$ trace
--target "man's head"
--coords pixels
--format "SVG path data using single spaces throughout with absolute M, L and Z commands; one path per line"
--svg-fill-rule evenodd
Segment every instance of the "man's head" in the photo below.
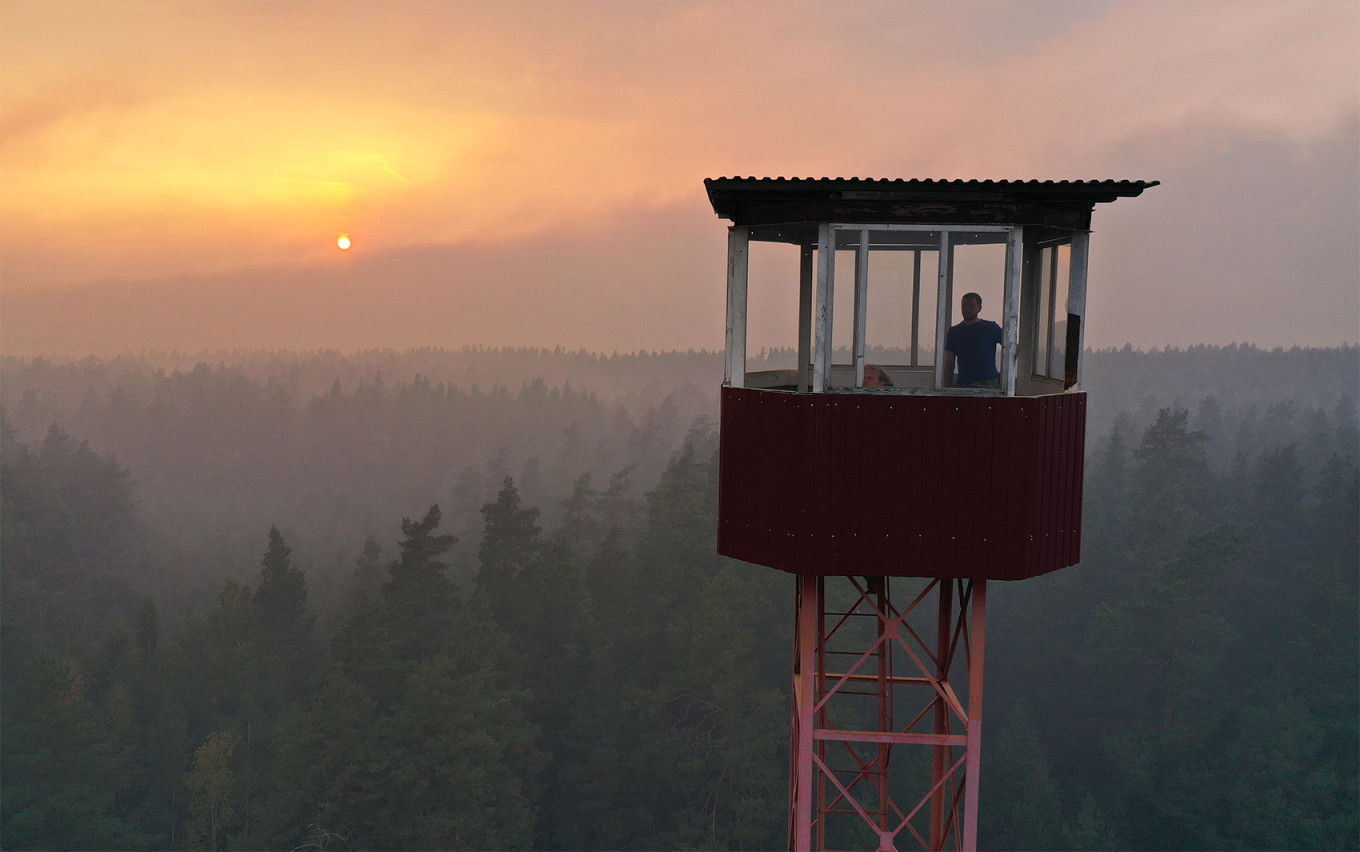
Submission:
M 973 292 L 963 294 L 961 301 L 961 312 L 964 322 L 969 323 L 976 321 L 980 312 L 982 305 L 982 300 L 980 295 Z
M 884 369 L 874 364 L 866 364 L 864 368 L 864 376 L 863 387 L 888 387 L 893 386 L 893 382 L 891 378 Z

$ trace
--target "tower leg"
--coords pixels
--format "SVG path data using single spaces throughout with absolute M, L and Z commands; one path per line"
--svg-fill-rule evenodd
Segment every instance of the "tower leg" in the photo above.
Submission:
M 932 749 L 932 779 L 930 841 L 930 850 L 941 850 L 947 831 L 945 820 L 945 793 L 942 782 L 951 763 L 949 759 L 950 747 L 936 744 Z M 941 582 L 938 594 L 936 649 L 949 649 L 953 626 L 953 582 Z M 950 731 L 949 709 L 942 700 L 936 699 L 934 703 L 934 732 L 938 735 L 947 735 Z M 948 680 L 952 654 L 938 651 L 936 668 L 937 678 L 943 681 Z
M 795 650 L 793 693 L 794 698 L 790 838 L 790 848 L 796 852 L 810 852 L 812 847 L 814 766 L 813 761 L 816 652 L 823 580 L 815 575 L 799 575 L 796 599 Z
M 984 581 L 932 580 L 913 590 L 909 579 L 806 576 L 797 577 L 790 802 L 789 849 L 805 852 L 827 848 L 976 850 L 977 814 L 986 587 Z M 900 752 L 906 746 L 929 747 L 929 774 L 913 778 L 909 769 L 923 764 Z M 904 607 L 892 601 L 890 581 L 915 594 Z M 829 603 L 828 584 L 850 593 Z
M 980 778 L 984 646 L 985 642 L 986 594 L 986 580 L 978 580 L 973 583 L 972 622 L 968 660 L 969 706 L 967 729 L 968 738 L 965 780 L 964 805 L 963 849 L 968 850 L 977 850 L 978 791 Z

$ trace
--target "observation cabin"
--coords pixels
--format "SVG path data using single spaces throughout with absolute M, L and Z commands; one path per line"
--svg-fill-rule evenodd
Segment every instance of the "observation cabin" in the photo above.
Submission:
M 728 239 L 725 378 L 721 393 L 720 554 L 798 574 L 1017 580 L 1074 565 L 1079 557 L 1086 400 L 1080 384 L 1092 212 L 1097 204 L 1138 195 L 1157 181 L 1026 181 L 737 178 L 704 181 L 715 213 L 731 222 Z M 964 359 L 949 349 L 950 329 L 961 321 L 960 300 L 969 292 L 981 296 L 980 317 L 1000 325 L 999 342 L 989 344 L 994 377 L 964 386 L 950 368 Z M 748 363 L 748 334 L 783 320 L 788 337 L 778 348 L 761 347 L 761 364 Z

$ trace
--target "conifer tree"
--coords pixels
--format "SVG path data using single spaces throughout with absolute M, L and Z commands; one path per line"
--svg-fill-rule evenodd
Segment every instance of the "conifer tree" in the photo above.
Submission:
M 1129 498 L 1132 505 L 1130 539 L 1143 556 L 1143 564 L 1156 564 L 1173 555 L 1189 536 L 1203 530 L 1205 498 L 1210 492 L 1211 477 L 1205 452 L 1205 435 L 1188 429 L 1188 412 L 1184 410 L 1160 409 L 1154 424 L 1145 430 L 1140 446 L 1134 452 L 1136 464 Z
M 404 538 L 400 543 L 400 558 L 389 567 L 389 578 L 382 588 L 384 620 L 397 659 L 408 666 L 412 666 L 434 655 L 447 640 L 453 621 L 457 598 L 453 582 L 445 575 L 449 564 L 441 557 L 458 540 L 454 535 L 436 533 L 441 521 L 440 508 L 434 504 L 420 521 L 403 518 L 401 525 Z
M 267 549 L 262 561 L 261 579 L 252 597 L 252 605 L 257 622 L 268 641 L 297 646 L 310 632 L 315 618 L 306 609 L 307 589 L 304 573 L 292 567 L 290 558 L 291 552 L 276 526 L 270 526 Z
M 341 605 L 341 612 L 352 615 L 362 603 L 375 601 L 380 597 L 384 571 L 381 562 L 381 547 L 374 536 L 368 535 L 365 540 L 361 553 L 353 562 L 353 571 Z
M 479 550 L 479 572 L 477 578 L 477 591 L 485 597 L 498 623 L 515 635 L 522 634 L 522 614 L 518 612 L 517 591 L 522 587 L 518 580 L 540 554 L 542 544 L 538 522 L 539 509 L 522 507 L 520 494 L 512 478 L 506 476 L 495 501 L 482 506 L 481 510 L 484 520 L 484 531 Z

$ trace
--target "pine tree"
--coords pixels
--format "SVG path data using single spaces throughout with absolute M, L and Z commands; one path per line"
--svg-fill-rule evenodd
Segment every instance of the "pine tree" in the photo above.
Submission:
M 311 630 L 315 618 L 306 609 L 307 589 L 304 573 L 292 567 L 290 558 L 291 552 L 276 526 L 270 526 L 267 550 L 262 561 L 261 580 L 252 597 L 252 607 L 258 624 L 267 642 L 299 646 Z
M 519 607 L 518 593 L 522 589 L 521 576 L 540 555 L 542 548 L 541 531 L 537 521 L 539 509 L 522 507 L 520 495 L 512 478 L 507 476 L 494 502 L 483 505 L 484 530 L 479 552 L 478 594 L 484 595 L 498 623 L 515 635 L 522 635 L 526 619 Z
M 420 521 L 402 519 L 401 528 L 405 537 L 400 543 L 400 558 L 389 567 L 389 579 L 382 587 L 383 619 L 396 659 L 408 666 L 413 666 L 434 655 L 446 642 L 453 622 L 457 598 L 453 583 L 446 575 L 448 564 L 441 557 L 458 540 L 453 534 L 436 534 L 441 518 L 439 507 L 434 504 Z
M 1187 426 L 1188 411 L 1159 410 L 1156 422 L 1145 431 L 1140 445 L 1134 452 L 1136 461 L 1130 497 L 1132 503 L 1130 539 L 1143 558 L 1144 564 L 1155 564 L 1171 556 L 1192 535 L 1203 530 L 1203 511 L 1212 483 L 1204 446 L 1206 439 L 1203 433 L 1190 431 Z
M 352 574 L 339 610 L 347 616 L 357 610 L 361 604 L 378 600 L 384 580 L 384 571 L 381 561 L 381 548 L 374 536 L 370 535 L 365 539 L 360 556 L 354 559 Z

